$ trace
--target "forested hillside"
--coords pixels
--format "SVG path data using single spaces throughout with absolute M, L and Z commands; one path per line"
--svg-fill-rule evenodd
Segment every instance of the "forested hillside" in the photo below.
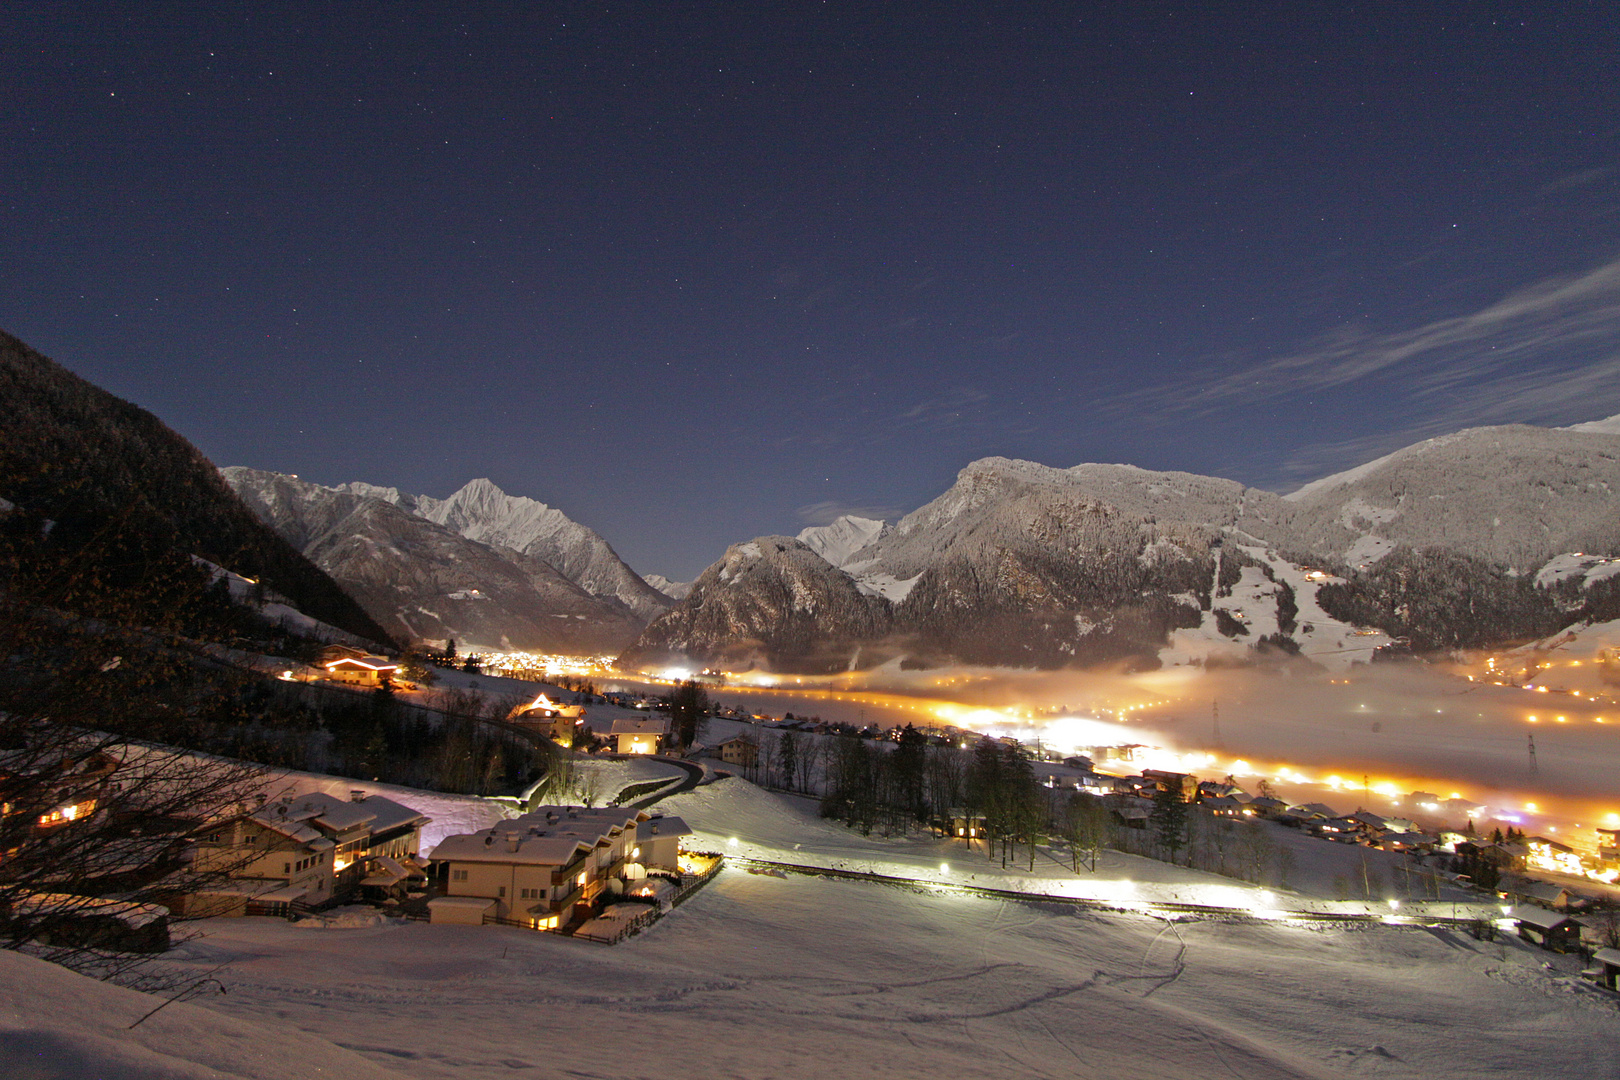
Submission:
M 134 588 L 155 575 L 180 573 L 192 554 L 257 580 L 315 618 L 374 641 L 386 642 L 389 636 L 332 579 L 260 522 L 223 482 L 214 466 L 193 446 L 151 414 L 79 378 L 10 335 L 0 334 L 0 498 L 50 522 L 50 546 L 59 553 L 92 552 L 97 589 Z

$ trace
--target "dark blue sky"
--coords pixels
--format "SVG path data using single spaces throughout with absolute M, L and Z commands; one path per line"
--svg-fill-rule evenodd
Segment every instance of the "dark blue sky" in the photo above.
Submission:
M 1094 459 L 1218 474 L 1280 491 L 1419 438 L 1483 422 L 1571 423 L 1620 412 L 1620 6 L 1611 3 L 1273 4 L 458 4 L 15 4 L 0 12 L 1 325 L 78 373 L 158 414 L 220 464 L 248 464 L 331 483 L 357 478 L 441 497 L 476 475 L 553 504 L 601 531 L 637 569 L 690 578 L 732 541 L 824 520 L 839 509 L 908 511 L 942 491 L 967 461 L 995 453 L 1064 466 Z

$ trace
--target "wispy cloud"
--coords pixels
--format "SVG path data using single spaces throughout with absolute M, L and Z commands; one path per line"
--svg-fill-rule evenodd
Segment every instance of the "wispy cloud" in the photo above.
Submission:
M 968 387 L 959 387 L 940 395 L 922 400 L 893 416 L 891 422 L 898 426 L 953 426 L 970 420 L 978 415 L 980 406 L 988 400 L 988 395 L 981 391 Z
M 1374 333 L 1358 327 L 1342 327 L 1303 350 L 1250 365 L 1183 392 L 1179 405 L 1197 411 L 1220 409 L 1237 399 L 1256 401 L 1302 392 L 1325 391 L 1386 378 L 1398 378 L 1405 393 L 1415 399 L 1441 399 L 1444 413 L 1479 422 L 1544 419 L 1580 409 L 1620 407 L 1620 386 L 1612 376 L 1620 357 L 1620 259 L 1574 276 L 1546 280 L 1511 293 L 1480 310 L 1395 333 Z
M 1543 196 L 1555 194 L 1590 185 L 1608 176 L 1613 170 L 1609 167 L 1595 167 L 1572 173 L 1556 179 L 1542 186 L 1540 192 Z

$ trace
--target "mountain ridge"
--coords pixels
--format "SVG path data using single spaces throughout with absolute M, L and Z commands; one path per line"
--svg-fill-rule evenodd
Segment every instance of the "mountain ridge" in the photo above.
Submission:
M 350 588 L 371 612 L 407 639 L 453 639 L 478 646 L 568 652 L 615 652 L 634 639 L 648 621 L 611 593 L 597 594 L 542 557 L 498 542 L 534 540 L 537 528 L 522 529 L 524 511 L 531 520 L 542 512 L 553 537 L 560 533 L 587 549 L 572 562 L 598 572 L 603 558 L 617 558 L 600 537 L 533 500 L 523 500 L 518 515 L 501 515 L 507 496 L 488 480 L 467 485 L 468 497 L 439 500 L 361 482 L 325 486 L 277 473 L 237 466 L 220 470 L 223 477 L 259 516 Z M 612 583 L 615 575 L 596 572 Z
M 1092 463 L 1063 468 L 995 456 L 968 463 L 948 490 L 891 526 L 871 519 L 843 519 L 799 534 L 806 551 L 847 576 L 861 594 L 882 601 L 889 621 L 882 637 L 853 642 L 871 658 L 888 649 L 921 664 L 962 663 L 1054 667 L 1110 663 L 1152 667 L 1192 637 L 1241 640 L 1255 624 L 1268 646 L 1286 653 L 1332 624 L 1317 651 L 1343 653 L 1351 635 L 1379 645 L 1409 635 L 1401 587 L 1380 570 L 1380 561 L 1399 551 L 1435 551 L 1435 558 L 1406 559 L 1392 573 L 1433 572 L 1436 586 L 1500 616 L 1503 634 L 1540 632 L 1564 601 L 1526 594 L 1512 582 L 1568 551 L 1620 552 L 1620 435 L 1599 421 L 1578 430 L 1511 425 L 1467 429 L 1407 447 L 1283 496 L 1219 477 Z M 666 619 L 705 627 L 694 662 L 732 655 L 720 615 L 692 613 L 717 595 L 696 587 L 678 609 L 651 624 L 641 642 L 667 648 L 680 637 L 661 625 Z M 1464 618 L 1425 640 L 1430 648 L 1481 640 L 1491 632 Z M 1355 631 L 1344 619 L 1353 612 L 1390 632 Z M 1268 609 L 1259 622 L 1233 598 L 1239 593 Z M 1309 624 L 1297 623 L 1301 604 L 1316 613 Z M 738 630 L 738 640 L 760 636 L 753 624 Z M 722 608 L 747 606 L 728 594 Z M 842 624 L 828 638 L 850 638 Z

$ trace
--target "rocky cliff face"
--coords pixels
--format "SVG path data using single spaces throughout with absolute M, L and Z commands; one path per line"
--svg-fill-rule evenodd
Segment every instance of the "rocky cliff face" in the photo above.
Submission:
M 469 539 L 492 546 L 510 549 L 543 561 L 594 596 L 615 599 L 644 621 L 668 611 L 671 600 L 650 586 L 625 563 L 598 533 L 568 518 L 561 511 L 529 498 L 508 495 L 487 479 L 475 479 L 443 501 L 421 496 L 414 498 L 415 512 Z
M 234 467 L 221 470 L 227 482 L 260 518 L 346 587 L 374 617 L 403 639 L 438 640 L 448 638 L 478 646 L 566 652 L 616 652 L 637 636 L 646 621 L 612 595 L 598 597 L 545 560 L 501 544 L 474 540 L 418 511 L 422 501 L 392 489 L 354 483 L 333 489 L 270 472 Z M 451 502 L 430 504 L 430 511 Z
M 653 622 L 619 662 L 627 668 L 647 670 L 699 661 L 737 671 L 760 665 L 774 671 L 816 673 L 844 670 L 862 664 L 861 650 L 887 637 L 891 621 L 886 601 L 859 591 L 854 582 L 799 540 L 776 535 L 733 546 L 695 581 L 685 603 Z

